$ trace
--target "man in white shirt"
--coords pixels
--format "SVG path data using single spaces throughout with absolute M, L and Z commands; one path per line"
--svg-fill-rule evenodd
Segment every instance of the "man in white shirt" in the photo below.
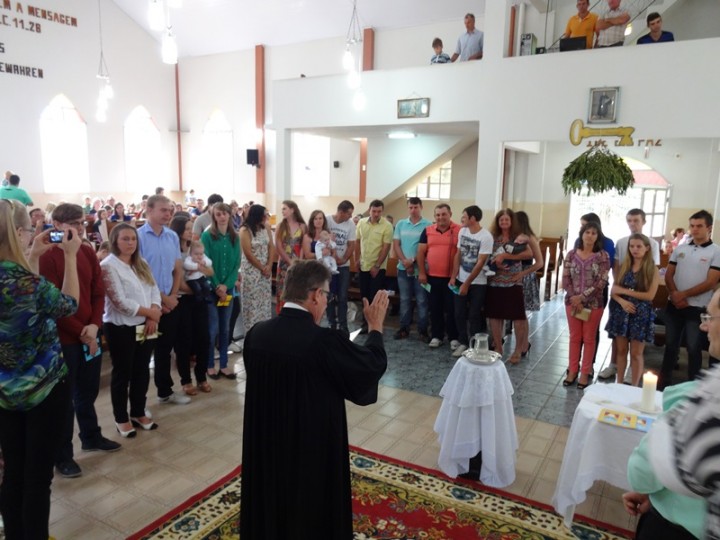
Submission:
M 597 34 L 596 48 L 600 48 L 620 46 L 624 45 L 625 31 L 626 27 L 631 17 L 629 11 L 620 7 L 621 0 L 608 0 L 608 7 L 600 16 L 597 21 L 595 27 Z
M 700 317 L 713 294 L 713 290 L 720 280 L 720 246 L 713 243 L 711 237 L 713 218 L 709 212 L 702 210 L 690 216 L 689 228 L 692 239 L 689 243 L 678 246 L 671 255 L 665 276 L 665 280 L 669 297 L 665 312 L 666 343 L 661 374 L 657 387 L 664 388 L 672 384 L 673 369 L 677 361 L 681 337 L 684 332 L 687 347 L 688 365 L 688 380 L 695 380 L 702 367 L 702 351 L 707 343 L 707 338 L 700 330 Z M 710 364 L 717 362 L 711 355 Z
M 459 294 L 454 297 L 455 319 L 460 345 L 453 351 L 452 356 L 460 357 L 469 346 L 469 335 L 481 332 L 487 332 L 487 326 L 484 316 L 484 307 L 487 284 L 486 275 L 482 271 L 489 257 L 492 253 L 494 240 L 490 232 L 480 226 L 482 211 L 476 204 L 463 209 L 461 222 L 462 226 L 458 235 L 457 250 L 454 257 L 452 275 L 449 282 L 450 286 L 459 285 Z
M 464 20 L 466 31 L 458 39 L 455 52 L 451 58 L 451 63 L 457 60 L 464 61 L 482 59 L 483 55 L 483 50 L 484 34 L 475 28 L 475 16 L 471 13 L 466 13 Z
M 349 335 L 347 320 L 347 310 L 348 292 L 350 280 L 350 258 L 355 249 L 356 231 L 356 224 L 351 220 L 354 206 L 349 200 L 345 200 L 338 204 L 336 215 L 328 215 L 326 219 L 330 232 L 334 235 L 336 246 L 336 259 L 338 274 L 338 281 L 336 295 L 336 300 L 328 303 L 327 312 L 328 321 L 332 329 L 336 328 Z

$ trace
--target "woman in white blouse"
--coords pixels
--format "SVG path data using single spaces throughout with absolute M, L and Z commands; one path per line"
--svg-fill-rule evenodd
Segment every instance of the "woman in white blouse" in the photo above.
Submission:
M 101 267 L 106 290 L 105 311 L 103 317 L 105 335 L 108 342 L 113 367 L 111 381 L 111 400 L 117 430 L 122 437 L 135 437 L 137 428 L 152 430 L 158 427 L 145 413 L 146 396 L 150 380 L 149 363 L 153 348 L 152 340 L 156 335 L 161 313 L 161 302 L 160 293 L 148 265 L 139 253 L 136 229 L 129 224 L 117 224 L 110 233 L 111 254 L 101 262 Z M 127 410 L 128 397 L 130 404 L 130 415 Z

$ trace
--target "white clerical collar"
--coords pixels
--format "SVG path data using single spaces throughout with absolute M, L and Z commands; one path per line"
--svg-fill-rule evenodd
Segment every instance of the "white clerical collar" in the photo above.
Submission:
M 309 310 L 301 305 L 293 302 L 285 302 L 287 303 L 283 304 L 283 308 L 287 308 L 294 309 L 302 310 L 308 312 L 309 312 Z

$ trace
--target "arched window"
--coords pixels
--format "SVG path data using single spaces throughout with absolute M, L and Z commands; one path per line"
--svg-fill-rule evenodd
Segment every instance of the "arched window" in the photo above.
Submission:
M 149 187 L 163 184 L 164 177 L 162 163 L 163 156 L 162 152 L 160 131 L 147 110 L 142 106 L 137 106 L 130 114 L 124 124 L 125 168 L 127 190 L 131 192 L 147 192 Z
M 43 181 L 45 192 L 52 193 L 80 193 L 90 191 L 87 133 L 86 124 L 78 111 L 66 96 L 60 94 L 54 98 L 41 114 L 40 121 L 41 155 L 43 174 Z
M 233 130 L 223 111 L 216 110 L 211 115 L 204 127 L 202 135 L 202 176 L 201 180 L 204 193 L 218 193 L 228 195 L 234 192 Z

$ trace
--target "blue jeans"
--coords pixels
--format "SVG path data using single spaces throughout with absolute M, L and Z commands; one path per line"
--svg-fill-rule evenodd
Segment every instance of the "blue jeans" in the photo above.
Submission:
M 408 275 L 405 270 L 398 269 L 397 279 L 400 298 L 400 324 L 401 328 L 408 329 L 412 323 L 413 315 L 413 308 L 412 299 L 414 296 L 418 314 L 417 326 L 418 332 L 427 332 L 428 326 L 428 300 L 427 293 L 421 286 L 417 277 Z
M 707 334 L 700 330 L 700 314 L 704 312 L 703 308 L 690 306 L 682 309 L 676 308 L 672 303 L 668 303 L 665 312 L 664 318 L 666 334 L 666 342 L 661 373 L 661 384 L 663 388 L 672 384 L 672 374 L 678 355 L 683 329 L 687 345 L 688 363 L 688 380 L 695 380 L 702 367 L 702 350 L 707 347 Z M 715 359 L 711 358 L 710 362 L 714 363 Z
M 217 338 L 217 347 L 220 354 L 219 359 L 220 369 L 226 368 L 228 363 L 228 340 L 230 319 L 232 312 L 232 301 L 230 305 L 221 307 L 214 304 L 208 305 L 209 341 L 209 353 L 207 363 L 207 369 L 214 369 L 214 357 L 215 343 Z
M 337 290 L 333 291 L 336 295 L 336 300 L 328 304 L 327 309 L 327 316 L 329 324 L 333 329 L 337 325 L 342 329 L 347 329 L 347 313 L 348 291 L 350 280 L 350 276 L 349 265 L 342 267 L 338 267 L 337 282 Z

